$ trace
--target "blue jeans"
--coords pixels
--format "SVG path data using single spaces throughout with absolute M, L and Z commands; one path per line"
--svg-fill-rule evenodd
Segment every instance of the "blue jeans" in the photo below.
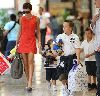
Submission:
M 16 43 L 16 41 L 8 41 L 7 44 L 5 53 L 5 57 L 9 56 L 10 55 L 10 51 L 15 47 Z
M 100 96 L 100 52 L 95 52 L 96 62 L 97 70 L 96 74 L 97 78 L 97 83 L 98 81 L 97 86 L 97 94 Z

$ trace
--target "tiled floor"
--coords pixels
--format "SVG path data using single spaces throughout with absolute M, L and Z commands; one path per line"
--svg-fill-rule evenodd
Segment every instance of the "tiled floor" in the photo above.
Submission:
M 50 90 L 47 89 L 47 84 L 45 78 L 45 70 L 44 70 L 42 65 L 41 62 L 41 55 L 37 54 L 35 57 L 36 64 L 35 65 L 35 70 L 33 84 L 33 89 L 32 93 L 27 93 L 25 89 L 26 84 L 25 83 L 25 76 L 19 80 L 15 80 L 10 77 L 10 74 L 7 74 L 3 76 L 0 76 L 0 81 L 4 81 L 5 82 L 1 82 L 0 85 L 0 96 L 62 96 L 60 93 L 60 85 L 61 85 L 59 81 L 57 81 L 58 90 L 56 94 L 54 94 L 52 93 L 52 89 Z M 95 91 L 91 92 L 87 92 L 84 96 L 95 96 Z M 81 95 L 76 95 L 79 96 Z

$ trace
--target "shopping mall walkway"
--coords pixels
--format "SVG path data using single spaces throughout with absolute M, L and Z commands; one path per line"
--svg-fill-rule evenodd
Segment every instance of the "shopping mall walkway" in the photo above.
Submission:
M 56 95 L 53 94 L 52 89 L 50 90 L 48 90 L 47 85 L 45 78 L 45 69 L 44 71 L 43 66 L 41 62 L 41 55 L 37 54 L 35 57 L 36 64 L 35 67 L 35 72 L 34 77 L 35 79 L 33 81 L 33 89 L 32 93 L 27 93 L 25 89 L 26 84 L 25 83 L 25 76 L 22 76 L 24 77 L 18 80 L 15 80 L 10 77 L 10 74 L 7 74 L 3 76 L 0 76 L 0 81 L 4 81 L 5 82 L 0 82 L 0 96 L 62 96 L 60 92 L 60 85 L 61 85 L 59 81 L 57 81 L 57 85 L 58 89 L 57 93 L 54 94 Z M 94 91 L 90 92 L 87 92 L 85 96 L 95 96 L 95 95 Z M 78 96 L 80 96 L 79 94 Z

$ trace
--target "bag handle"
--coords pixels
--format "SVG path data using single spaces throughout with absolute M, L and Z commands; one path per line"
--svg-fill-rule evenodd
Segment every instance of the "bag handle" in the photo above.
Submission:
M 83 64 L 81 63 L 77 65 L 81 65 L 83 68 Z
M 82 68 L 83 66 L 83 64 L 81 62 L 80 64 L 74 64 L 72 68 L 73 71 L 76 70 L 77 66 L 80 65 Z

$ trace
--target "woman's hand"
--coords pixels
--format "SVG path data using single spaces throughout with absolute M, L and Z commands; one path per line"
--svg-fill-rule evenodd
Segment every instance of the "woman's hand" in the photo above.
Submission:
M 16 43 L 16 50 L 18 48 L 19 44 L 19 40 L 17 40 Z
M 41 53 L 41 42 L 38 42 L 39 53 Z

